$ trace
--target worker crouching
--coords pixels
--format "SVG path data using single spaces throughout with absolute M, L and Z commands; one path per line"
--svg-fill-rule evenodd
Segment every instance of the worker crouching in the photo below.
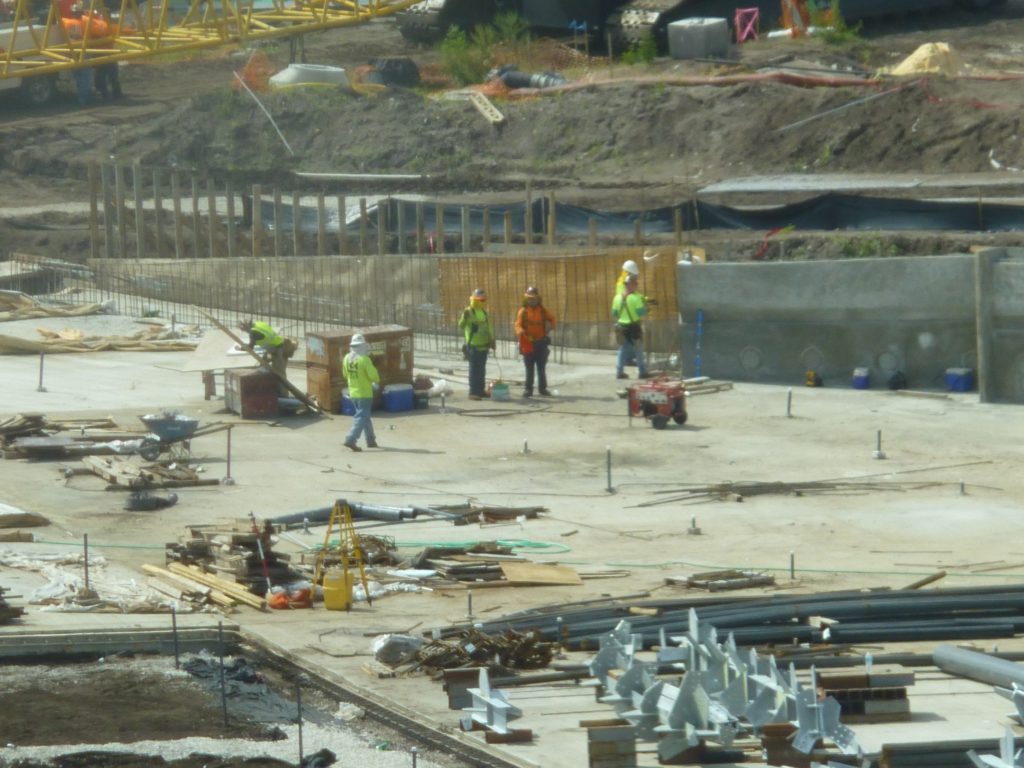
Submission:
M 546 365 L 550 349 L 550 333 L 555 327 L 556 323 L 554 314 L 544 307 L 538 289 L 531 285 L 526 290 L 521 307 L 517 314 L 514 327 L 519 343 L 519 349 L 524 361 L 526 376 L 526 380 L 523 397 L 532 397 L 534 389 L 535 371 L 540 396 L 551 396 L 547 382 Z
M 281 379 L 278 386 L 280 396 L 286 396 L 290 394 L 287 385 L 287 362 L 294 354 L 298 346 L 295 340 L 282 336 L 268 323 L 249 320 L 240 324 L 240 329 L 248 333 L 249 337 L 248 347 L 260 355 L 264 365 Z

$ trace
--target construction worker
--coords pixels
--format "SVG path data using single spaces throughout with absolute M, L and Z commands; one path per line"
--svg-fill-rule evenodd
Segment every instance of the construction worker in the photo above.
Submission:
M 639 278 L 639 269 L 637 263 L 633 260 L 626 260 L 622 265 L 620 274 L 616 282 L 616 294 L 620 294 L 624 291 L 625 281 L 631 275 Z
M 547 397 L 552 395 L 547 386 L 546 367 L 550 346 L 549 332 L 556 327 L 555 315 L 543 306 L 538 289 L 533 285 L 526 289 L 520 310 L 518 310 L 514 326 L 519 343 L 519 350 L 523 356 L 526 372 L 526 380 L 523 397 L 528 398 L 533 396 L 535 368 L 540 395 Z
M 113 48 L 114 27 L 97 12 L 90 15 L 84 10 L 81 2 L 74 2 L 68 5 L 66 1 L 59 5 L 62 25 L 69 42 L 83 44 L 88 48 Z M 91 69 L 82 68 L 74 71 L 78 100 L 81 105 L 88 105 L 94 81 L 96 89 L 104 99 L 113 94 L 113 98 L 121 98 L 122 94 L 119 79 L 119 73 L 117 61 L 98 65 L 95 69 L 95 76 Z
M 379 389 L 380 376 L 370 356 L 370 347 L 362 334 L 354 334 L 351 339 L 350 350 L 342 362 L 343 371 L 349 390 L 349 396 L 354 408 L 353 424 L 343 443 L 352 451 L 359 452 L 363 450 L 357 445 L 360 434 L 365 434 L 367 448 L 379 448 L 376 438 L 371 416 L 374 391 Z
M 240 329 L 247 332 L 249 336 L 249 342 L 247 346 L 261 355 L 264 365 L 283 380 L 287 380 L 287 362 L 297 349 L 297 343 L 293 340 L 282 336 L 267 322 L 254 322 L 250 319 L 240 324 Z M 289 394 L 288 388 L 281 383 L 278 388 L 280 393 L 285 396 Z
M 630 274 L 625 281 L 622 293 L 615 293 L 612 304 L 612 315 L 615 320 L 616 337 L 619 345 L 616 367 L 616 378 L 621 379 L 629 379 L 623 367 L 631 356 L 635 356 L 638 369 L 638 378 L 644 379 L 648 377 L 643 348 L 643 337 L 642 320 L 647 314 L 648 300 L 638 289 L 638 276 Z
M 488 396 L 485 388 L 486 364 L 489 351 L 495 349 L 496 345 L 495 337 L 488 313 L 486 309 L 487 295 L 485 289 L 477 288 L 472 293 L 469 302 L 469 306 L 464 309 L 457 325 L 463 331 L 465 342 L 463 350 L 469 364 L 469 400 L 480 400 Z

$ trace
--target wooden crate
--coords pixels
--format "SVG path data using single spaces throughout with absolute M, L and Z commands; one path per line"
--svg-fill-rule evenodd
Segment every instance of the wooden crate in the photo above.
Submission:
M 225 372 L 225 404 L 228 409 L 246 419 L 273 418 L 279 416 L 277 380 L 273 374 L 264 371 L 245 369 L 230 369 Z
M 333 373 L 326 366 L 312 365 L 307 365 L 307 391 L 309 395 L 315 397 L 322 407 L 332 413 L 340 412 L 342 392 L 346 385 L 345 379 L 340 372 Z
M 344 378 L 341 370 L 342 360 L 349 350 L 351 338 L 354 333 L 362 333 L 371 347 L 370 354 L 381 376 L 382 384 L 412 383 L 414 362 L 412 329 L 397 325 L 383 325 L 359 329 L 347 327 L 307 334 L 306 344 L 307 378 L 311 369 L 323 369 L 327 371 L 332 391 L 336 387 L 335 380 L 340 380 L 344 388 Z M 319 381 L 323 374 L 312 374 Z

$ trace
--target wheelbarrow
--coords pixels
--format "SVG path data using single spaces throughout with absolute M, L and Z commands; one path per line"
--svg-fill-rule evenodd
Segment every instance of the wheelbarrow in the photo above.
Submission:
M 156 461 L 161 453 L 177 443 L 184 443 L 187 451 L 189 442 L 195 435 L 200 420 L 186 417 L 179 414 L 154 415 L 150 414 L 139 417 L 151 433 L 144 437 L 139 452 L 142 457 L 148 461 Z

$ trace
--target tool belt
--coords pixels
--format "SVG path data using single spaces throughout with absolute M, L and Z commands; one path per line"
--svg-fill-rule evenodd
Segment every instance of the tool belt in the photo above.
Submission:
M 615 328 L 616 340 L 620 346 L 627 342 L 634 342 L 642 339 L 643 335 L 642 325 L 639 323 L 632 323 L 628 324 L 616 323 Z

